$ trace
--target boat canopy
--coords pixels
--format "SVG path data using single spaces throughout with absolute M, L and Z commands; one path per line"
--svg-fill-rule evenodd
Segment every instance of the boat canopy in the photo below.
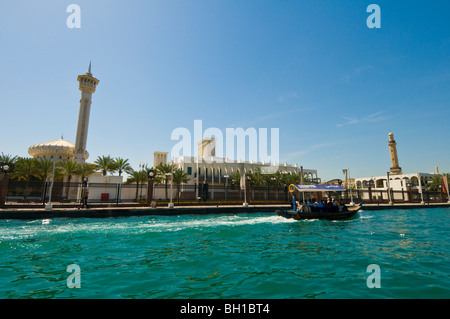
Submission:
M 309 185 L 302 185 L 296 184 L 294 185 L 293 185 L 297 191 L 302 192 L 319 192 L 340 191 L 346 191 L 346 189 L 339 185 L 335 184 L 323 184 L 319 185 L 315 184 Z M 291 184 L 290 189 L 292 189 L 292 185 Z

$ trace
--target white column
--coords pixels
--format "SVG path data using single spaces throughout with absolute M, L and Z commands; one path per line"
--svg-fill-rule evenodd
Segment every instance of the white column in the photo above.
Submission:
M 423 191 L 422 187 L 421 178 L 420 174 L 418 174 L 419 188 L 419 189 L 421 196 L 421 204 L 425 204 L 423 197 Z
M 215 168 L 211 167 L 211 177 L 212 175 L 211 184 L 211 199 L 214 199 L 214 169 Z

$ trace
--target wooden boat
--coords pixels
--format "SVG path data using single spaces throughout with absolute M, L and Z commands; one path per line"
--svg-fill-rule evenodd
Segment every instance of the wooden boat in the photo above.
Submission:
M 346 206 L 346 210 L 340 212 L 336 210 L 331 210 L 331 211 L 326 208 L 321 208 L 321 210 L 314 210 L 310 212 L 304 212 L 293 210 L 285 210 L 281 208 L 275 212 L 279 215 L 286 218 L 291 218 L 296 220 L 311 219 L 341 220 L 352 218 L 361 208 L 361 206 Z
M 351 218 L 361 209 L 361 206 L 352 206 L 342 205 L 341 207 L 333 206 L 318 207 L 314 206 L 308 206 L 304 205 L 300 207 L 297 207 L 296 196 L 296 192 L 333 192 L 346 191 L 342 186 L 333 184 L 331 185 L 298 185 L 290 184 L 289 189 L 292 196 L 292 209 L 286 210 L 282 208 L 276 211 L 277 214 L 286 218 L 292 218 L 296 220 L 311 219 L 316 219 L 339 220 Z

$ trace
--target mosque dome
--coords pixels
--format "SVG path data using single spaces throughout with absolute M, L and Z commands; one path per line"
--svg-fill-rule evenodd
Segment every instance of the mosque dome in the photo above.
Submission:
M 73 160 L 74 156 L 75 145 L 65 140 L 62 137 L 59 139 L 47 142 L 36 144 L 29 147 L 28 153 L 35 158 L 47 158 L 51 159 L 55 158 L 58 160 Z M 85 153 L 85 161 L 89 155 L 87 151 Z

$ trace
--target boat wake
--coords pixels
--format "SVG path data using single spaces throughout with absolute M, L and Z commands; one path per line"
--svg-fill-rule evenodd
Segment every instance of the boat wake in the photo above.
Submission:
M 295 223 L 295 220 L 282 218 L 278 216 L 259 216 L 257 217 L 233 215 L 235 216 L 226 216 L 214 217 L 181 221 L 169 221 L 167 220 L 163 221 L 155 220 L 140 226 L 143 228 L 148 228 L 157 231 L 176 231 L 185 229 L 198 228 L 221 227 L 230 227 L 250 225 L 261 224 L 265 223 L 272 224 Z
M 33 221 L 18 226 L 5 229 L 0 236 L 0 241 L 23 240 L 39 237 L 58 236 L 63 236 L 68 233 L 87 234 L 115 234 L 161 232 L 168 232 L 195 229 L 203 229 L 223 227 L 236 227 L 260 224 L 274 224 L 297 223 L 292 219 L 286 219 L 279 216 L 268 215 L 264 216 L 258 215 L 218 215 L 216 216 L 194 216 L 172 217 L 151 217 L 115 220 L 75 220 L 67 221 L 59 220 L 55 222 L 51 220 Z

